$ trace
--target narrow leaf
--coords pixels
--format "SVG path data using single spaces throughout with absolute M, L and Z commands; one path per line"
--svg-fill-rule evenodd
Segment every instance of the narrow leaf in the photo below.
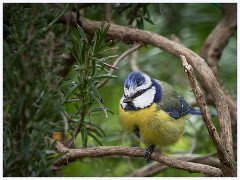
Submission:
M 88 137 L 88 133 L 86 128 L 84 126 L 81 130 L 82 140 L 82 145 L 83 147 L 87 147 Z
M 64 102 L 68 99 L 68 98 L 79 86 L 79 84 L 75 84 L 75 85 L 71 87 L 67 94 L 66 94 Z
M 90 132 L 87 134 L 94 139 L 101 147 L 102 145 L 102 144 L 95 135 Z

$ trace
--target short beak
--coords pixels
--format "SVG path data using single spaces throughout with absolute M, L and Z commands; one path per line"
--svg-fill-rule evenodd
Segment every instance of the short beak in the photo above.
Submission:
M 130 97 L 126 97 L 123 101 L 124 103 L 128 103 L 132 102 L 133 99 Z

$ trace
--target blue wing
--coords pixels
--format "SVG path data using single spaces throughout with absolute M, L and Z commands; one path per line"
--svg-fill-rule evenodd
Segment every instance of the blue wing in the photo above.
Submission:
M 177 119 L 178 119 L 183 116 L 187 114 L 197 115 L 201 115 L 201 112 L 199 110 L 192 108 L 192 106 L 181 96 L 178 97 L 178 98 L 180 105 L 178 108 L 165 109 L 164 111 L 168 113 L 172 118 Z

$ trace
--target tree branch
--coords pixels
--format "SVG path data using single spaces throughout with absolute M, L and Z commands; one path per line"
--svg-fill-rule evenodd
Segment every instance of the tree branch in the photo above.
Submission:
M 64 146 L 61 143 L 57 142 L 55 144 L 55 148 L 56 152 L 61 153 L 68 153 L 55 162 L 56 167 L 57 166 L 62 166 L 68 164 L 68 163 L 85 157 L 96 158 L 101 158 L 107 156 L 119 156 L 119 155 L 123 156 L 140 157 L 144 157 L 145 151 L 144 149 L 139 148 L 135 147 L 113 146 L 108 146 L 110 147 L 104 146 L 91 148 L 77 149 L 69 149 Z M 216 176 L 218 177 L 223 175 L 221 169 L 206 165 L 178 160 L 174 158 L 171 158 L 159 153 L 155 152 L 151 155 L 152 159 L 156 161 L 171 167 L 174 168 L 186 170 L 192 173 L 203 173 L 209 176 Z M 46 140 L 52 144 L 56 141 L 46 136 Z
M 201 50 L 200 55 L 205 59 L 209 66 L 212 70 L 215 76 L 218 80 L 220 83 L 219 74 L 219 67 L 218 62 L 220 59 L 222 52 L 224 48 L 227 44 L 229 39 L 234 32 L 236 32 L 237 22 L 237 4 L 232 4 L 224 3 L 226 4 L 222 4 L 223 8 L 223 15 L 221 19 L 217 25 L 207 38 Z
M 194 75 L 193 70 L 191 65 L 189 65 L 185 57 L 186 56 L 180 55 L 184 69 L 185 72 L 187 73 L 190 84 L 194 94 L 199 108 L 200 108 L 202 115 L 203 119 L 205 123 L 209 133 L 218 151 L 221 156 L 225 156 L 220 153 L 224 152 L 224 149 L 221 149 L 224 147 L 220 138 L 219 134 L 218 134 L 216 129 L 211 120 L 211 114 L 209 108 L 208 108 L 206 103 L 202 92 L 198 85 L 197 81 Z
M 74 130 L 70 141 L 68 145 L 68 149 L 70 147 L 74 147 L 74 142 L 78 134 L 83 126 L 84 119 L 85 115 L 85 109 L 84 107 L 80 114 L 80 122 L 79 123 Z
M 206 103 L 202 92 L 198 85 L 196 78 L 194 75 L 193 70 L 191 65 L 189 65 L 185 57 L 185 56 L 180 55 L 180 57 L 182 61 L 184 69 L 188 76 L 189 81 L 197 102 L 202 114 L 203 119 L 210 135 L 215 145 L 219 155 L 220 160 L 221 162 L 221 158 L 225 158 L 223 157 L 228 155 L 225 154 L 227 153 L 222 141 L 222 140 L 217 132 L 217 131 L 211 120 L 211 114 L 209 108 L 208 108 Z
M 232 35 L 232 34 L 236 32 L 237 24 L 237 4 L 224 3 L 223 5 L 222 3 L 223 9 L 223 15 L 221 19 L 217 25 L 210 34 L 204 44 L 200 52 L 200 56 L 204 58 L 208 64 L 217 79 L 219 83 L 221 83 L 219 75 L 219 63 L 218 65 L 223 50 L 228 43 L 229 39 Z M 235 134 L 237 134 L 237 107 L 236 103 L 233 98 L 229 93 L 225 92 L 226 96 L 226 99 L 230 110 L 231 120 L 234 135 Z M 220 125 L 224 127 L 226 123 L 220 123 Z M 230 143 L 226 141 L 226 145 L 228 145 L 228 147 Z M 225 133 L 222 133 L 222 136 L 225 136 Z M 221 137 L 225 140 L 227 138 Z
M 106 3 L 104 6 L 104 8 L 105 18 L 107 22 L 111 22 L 112 11 L 111 4 L 110 3 Z
M 126 51 L 120 56 L 119 56 L 115 62 L 114 62 L 113 66 L 116 67 L 117 67 L 120 62 L 127 56 L 131 53 L 137 50 L 141 47 L 142 47 L 142 44 L 138 44 L 134 46 Z M 110 79 L 104 79 L 103 81 L 96 85 L 98 86 L 95 87 L 100 88 L 106 84 L 109 80 Z M 113 74 L 113 73 L 115 69 L 113 68 L 112 67 L 109 71 L 109 74 Z
M 194 155 L 193 154 L 187 155 L 189 154 L 178 156 L 180 157 L 173 157 L 179 160 L 194 162 L 209 165 L 217 168 L 221 168 L 221 166 L 220 162 L 216 159 L 210 156 L 214 155 L 212 153 L 204 156 Z M 139 169 L 138 169 L 129 176 L 136 177 L 142 177 L 151 176 L 155 174 L 168 168 L 169 167 L 163 164 L 158 163 L 160 162 L 152 162 L 151 164 L 147 164 L 147 165 Z

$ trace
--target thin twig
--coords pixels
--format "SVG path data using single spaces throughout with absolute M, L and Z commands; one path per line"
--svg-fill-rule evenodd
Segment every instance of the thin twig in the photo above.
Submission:
M 138 44 L 134 46 L 126 51 L 120 56 L 119 56 L 112 66 L 115 67 L 117 67 L 120 62 L 127 56 L 131 53 L 137 50 L 144 45 L 140 44 Z M 109 80 L 110 79 L 104 79 L 103 81 L 98 84 L 97 83 L 97 88 L 100 88 L 106 84 Z M 115 69 L 116 68 L 112 68 L 109 70 L 109 74 L 113 74 L 113 73 Z
M 221 19 L 216 26 L 208 36 L 200 52 L 200 56 L 204 58 L 208 64 L 215 76 L 219 83 L 220 85 L 221 83 L 220 73 L 219 66 L 219 62 L 221 58 L 223 50 L 227 45 L 231 36 L 236 32 L 237 28 L 237 4 L 235 3 L 225 3 L 220 5 L 223 7 L 223 14 L 221 18 Z M 233 135 L 237 135 L 237 105 L 235 101 L 235 98 L 225 90 L 226 99 L 228 104 L 231 117 L 231 123 L 233 131 Z M 231 139 L 230 137 L 226 136 L 225 130 L 220 134 L 224 144 L 226 144 L 226 146 L 230 146 L 233 142 L 227 142 L 232 140 Z M 220 125 L 221 129 L 225 129 L 229 126 L 225 124 L 229 122 L 220 121 Z M 232 147 L 228 148 L 226 149 L 230 149 Z M 208 93 L 208 91 L 205 92 Z M 237 155 L 237 153 L 234 154 Z
M 197 102 L 202 114 L 203 120 L 214 143 L 218 152 L 220 161 L 223 162 L 224 162 L 224 157 L 230 158 L 226 163 L 231 163 L 231 161 L 232 161 L 230 157 L 227 157 L 227 152 L 225 147 L 222 142 L 222 140 L 219 135 L 214 125 L 211 120 L 211 114 L 209 109 L 207 105 L 202 92 L 198 85 L 196 78 L 194 74 L 192 66 L 189 64 L 188 63 L 186 57 L 182 55 L 180 55 L 184 69 L 188 76 L 189 81 Z M 233 167 L 235 166 L 234 164 Z
M 111 4 L 110 3 L 106 3 L 104 7 L 105 15 L 105 19 L 107 22 L 111 22 L 112 11 Z
M 62 144 L 58 142 L 55 144 L 55 148 L 56 152 L 61 153 L 67 152 L 67 154 L 63 156 L 58 160 L 55 163 L 56 166 L 60 166 L 68 164 L 68 163 L 85 157 L 96 158 L 101 158 L 107 156 L 122 156 L 139 157 L 143 157 L 145 153 L 145 150 L 140 148 L 135 147 L 113 146 L 103 146 L 91 148 L 77 149 L 69 149 L 62 145 Z M 222 176 L 222 172 L 221 169 L 206 165 L 184 161 L 178 160 L 174 158 L 171 158 L 157 152 L 153 152 L 151 156 L 152 159 L 168 166 L 174 168 L 186 170 L 192 173 L 203 173 L 209 176 Z M 51 144 L 54 144 L 54 140 L 48 137 L 47 136 L 46 140 L 50 141 Z
M 209 153 L 209 154 L 202 156 L 191 154 L 182 155 L 182 154 L 179 156 L 175 156 L 172 158 L 176 158 L 176 159 L 190 162 L 194 162 L 209 165 L 217 168 L 221 168 L 221 164 L 218 159 L 216 159 L 212 157 L 212 156 L 217 153 Z M 155 174 L 168 168 L 169 167 L 165 165 L 155 161 L 151 163 L 146 165 L 130 174 L 129 176 L 134 177 L 141 177 L 152 176 Z
M 74 142 L 83 125 L 85 114 L 85 109 L 83 109 L 81 113 L 80 121 L 76 128 L 74 129 L 73 134 L 70 141 L 68 145 L 68 149 L 69 148 L 74 146 Z
M 184 69 L 184 70 L 187 74 L 192 90 L 196 98 L 197 104 L 201 111 L 203 119 L 206 125 L 210 135 L 212 137 L 213 141 L 216 146 L 218 151 L 220 152 L 224 151 L 222 150 L 223 146 L 220 137 L 216 130 L 216 129 L 211 120 L 211 114 L 209 109 L 206 103 L 202 92 L 198 85 L 196 78 L 194 75 L 192 67 L 187 61 L 185 56 L 181 55 L 180 56 Z
M 138 68 L 137 60 L 138 52 L 136 51 L 134 52 L 133 52 L 129 59 L 129 63 L 132 71 L 140 71 L 139 66 Z

